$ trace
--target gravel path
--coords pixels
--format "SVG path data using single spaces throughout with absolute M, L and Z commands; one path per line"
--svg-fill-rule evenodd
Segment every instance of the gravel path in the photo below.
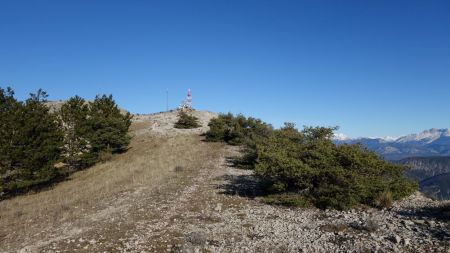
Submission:
M 201 213 L 196 210 L 186 213 L 187 217 L 200 217 L 189 222 L 187 227 L 183 227 L 183 232 L 185 236 L 185 243 L 177 247 L 188 252 L 196 251 L 223 252 L 449 252 L 450 246 L 450 226 L 448 217 L 439 209 L 444 203 L 435 202 L 422 196 L 418 193 L 396 204 L 390 211 L 367 208 L 345 212 L 340 211 L 320 210 L 312 208 L 304 209 L 291 209 L 263 204 L 259 198 L 253 198 L 258 191 L 257 186 L 250 172 L 237 169 L 226 166 L 220 166 L 207 177 L 203 184 L 198 189 L 197 200 Z

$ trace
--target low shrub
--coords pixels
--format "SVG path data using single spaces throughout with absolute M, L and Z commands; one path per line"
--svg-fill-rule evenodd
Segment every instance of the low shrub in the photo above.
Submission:
M 389 205 L 389 194 L 395 200 L 407 196 L 417 189 L 417 184 L 402 176 L 404 168 L 381 159 L 374 153 L 358 145 L 335 145 L 331 139 L 335 128 L 316 127 L 316 128 L 307 127 L 302 131 L 298 131 L 293 124 L 288 124 L 283 128 L 274 131 L 270 137 L 256 142 L 255 149 L 257 155 L 254 166 L 256 175 L 262 179 L 271 182 L 270 190 L 275 190 L 279 192 L 296 192 L 301 191 L 307 197 L 312 199 L 315 205 L 320 208 L 348 209 L 358 204 L 365 204 L 376 206 L 381 195 L 382 204 Z
M 230 113 L 226 114 L 220 114 L 217 118 L 213 118 L 209 123 L 210 130 L 206 134 L 206 140 L 216 142 L 225 142 L 231 145 L 252 145 L 254 142 L 254 140 L 260 137 L 267 136 L 272 130 L 272 126 L 269 125 L 258 119 L 252 118 L 246 118 L 245 116 L 241 115 L 234 116 L 233 114 Z
M 181 172 L 185 171 L 185 167 L 178 165 L 176 167 L 175 165 L 174 171 L 177 172 Z
M 189 129 L 198 128 L 202 126 L 198 123 L 198 121 L 199 119 L 196 117 L 192 115 L 190 115 L 184 111 L 182 110 L 180 110 L 178 116 L 178 120 L 175 124 L 174 127 L 180 129 Z
M 302 131 L 298 131 L 293 124 L 288 124 L 283 128 L 274 131 L 271 136 L 256 143 L 255 148 L 257 155 L 254 166 L 256 175 L 262 179 L 271 183 L 268 190 L 279 192 L 297 192 L 301 191 L 304 196 L 311 199 L 317 207 L 326 208 L 347 209 L 359 204 L 376 205 L 379 197 L 385 192 L 392 192 L 392 199 L 399 199 L 412 193 L 417 188 L 417 184 L 403 177 L 404 168 L 381 159 L 374 153 L 357 145 L 335 145 L 331 139 L 335 128 L 307 127 Z M 385 194 L 384 204 L 388 204 L 387 194 Z
M 385 192 L 381 193 L 375 201 L 375 205 L 380 208 L 391 208 L 393 203 L 393 199 L 392 194 L 390 191 L 383 191 Z
M 337 145 L 331 140 L 337 128 L 317 127 L 306 127 L 300 132 L 293 123 L 286 123 L 284 127 L 274 130 L 266 123 L 239 115 L 235 117 L 231 114 L 226 114 L 212 120 L 209 125 L 211 130 L 207 133 L 207 140 L 214 141 L 223 141 L 233 145 L 243 145 L 244 155 L 240 158 L 236 159 L 235 164 L 243 168 L 253 169 L 257 177 L 264 183 L 266 191 L 269 195 L 265 201 L 272 204 L 297 205 L 297 201 L 311 203 L 320 208 L 347 209 L 359 204 L 366 204 L 374 206 L 390 206 L 393 201 L 409 195 L 417 189 L 417 184 L 409 180 L 403 175 L 404 167 L 396 165 L 382 159 L 376 154 L 358 145 Z
M 343 232 L 347 230 L 348 229 L 348 225 L 340 223 L 336 224 L 326 224 L 321 226 L 320 229 L 321 231 L 335 233 Z
M 113 155 L 111 151 L 109 150 L 103 150 L 105 151 L 100 151 L 98 155 L 98 161 L 102 163 L 110 161 L 113 157 Z

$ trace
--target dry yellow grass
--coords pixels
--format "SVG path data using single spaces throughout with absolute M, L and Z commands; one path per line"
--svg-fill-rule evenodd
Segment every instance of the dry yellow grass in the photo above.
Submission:
M 48 232 L 67 224 L 76 225 L 82 227 L 95 218 L 93 214 L 112 207 L 121 206 L 117 202 L 118 196 L 127 192 L 163 190 L 166 185 L 175 184 L 180 178 L 174 168 L 181 166 L 184 170 L 193 172 L 202 166 L 202 162 L 206 159 L 216 159 L 222 146 L 218 144 L 202 142 L 198 135 L 178 135 L 161 138 L 148 133 L 134 136 L 130 150 L 126 153 L 115 156 L 109 161 L 94 166 L 86 170 L 75 173 L 67 180 L 41 192 L 20 196 L 0 202 L 0 246 L 0 251 L 13 249 L 25 245 L 24 241 L 32 238 L 36 239 Z M 146 122 L 133 123 L 131 130 L 132 134 L 141 129 L 150 127 Z

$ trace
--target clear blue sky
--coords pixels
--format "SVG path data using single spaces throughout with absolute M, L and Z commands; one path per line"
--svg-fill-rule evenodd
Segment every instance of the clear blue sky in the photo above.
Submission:
M 450 1 L 377 0 L 335 1 L 244 1 L 171 1 L 80 1 L 26 1 L 0 1 L 0 87 L 10 86 L 15 89 L 18 98 L 24 99 L 29 92 L 43 87 L 50 95 L 50 99 L 66 99 L 75 94 L 91 99 L 97 94 L 112 93 L 121 106 L 135 113 L 145 113 L 165 110 L 165 90 L 169 90 L 171 107 L 177 106 L 184 96 L 188 88 L 192 88 L 195 108 L 214 111 L 241 113 L 258 117 L 277 126 L 288 120 L 301 125 L 341 126 L 340 132 L 353 136 L 398 136 L 434 127 L 441 128 L 450 127 Z

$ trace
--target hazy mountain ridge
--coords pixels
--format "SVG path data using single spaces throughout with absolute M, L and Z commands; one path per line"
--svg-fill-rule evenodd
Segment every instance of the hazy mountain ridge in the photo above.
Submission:
M 431 177 L 446 173 L 450 173 L 450 156 L 446 156 L 442 157 L 416 157 L 406 158 L 399 161 L 398 162 L 409 167 L 409 170 L 405 173 L 410 177 L 416 179 L 417 181 L 421 181 Z
M 399 160 L 410 157 L 445 156 L 450 155 L 450 129 L 442 129 L 432 128 L 434 129 L 427 130 L 417 134 L 412 134 L 393 139 L 391 137 L 387 138 L 358 138 L 354 139 L 346 138 L 342 138 L 342 135 L 337 135 L 335 141 L 337 143 L 341 143 L 354 144 L 359 143 L 371 150 L 379 154 L 386 159 L 391 160 Z
M 398 163 L 405 165 L 409 168 L 405 173 L 407 176 L 418 181 L 420 185 L 420 190 L 426 195 L 435 199 L 441 200 L 450 199 L 450 156 L 443 157 L 413 157 L 400 160 Z
M 450 173 L 445 173 L 443 174 L 437 175 L 426 179 L 420 182 L 420 190 L 426 195 L 435 199 L 440 200 L 446 200 L 450 199 Z

